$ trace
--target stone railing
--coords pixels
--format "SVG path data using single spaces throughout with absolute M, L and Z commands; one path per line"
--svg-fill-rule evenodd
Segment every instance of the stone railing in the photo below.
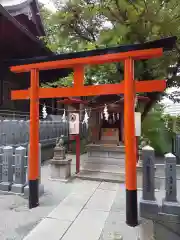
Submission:
M 165 175 L 165 190 L 161 189 L 155 193 L 155 167 L 154 169 L 155 164 L 154 149 L 148 146 L 145 146 L 142 151 L 143 177 L 143 188 L 142 197 L 140 201 L 140 215 L 142 218 L 142 222 L 144 222 L 144 220 L 148 221 L 146 225 L 150 226 L 145 230 L 142 223 L 142 229 L 143 234 L 140 239 L 144 240 L 149 239 L 165 240 L 174 239 L 180 239 L 180 230 L 179 226 L 180 222 L 180 205 L 177 199 L 177 189 L 176 162 L 176 157 L 171 153 L 165 154 L 165 169 L 164 167 Z
M 11 192 L 13 192 L 17 194 L 24 194 L 26 198 L 29 194 L 29 189 L 27 176 L 28 168 L 28 154 L 26 148 L 20 146 L 14 149 L 12 146 L 6 146 L 4 147 L 0 147 L 0 191 Z M 40 187 L 39 185 L 40 193 L 44 192 L 43 191 L 43 187 L 41 183 L 41 174 L 39 174 L 39 181 Z M 41 144 L 39 144 L 39 171 L 40 173 L 41 153 Z

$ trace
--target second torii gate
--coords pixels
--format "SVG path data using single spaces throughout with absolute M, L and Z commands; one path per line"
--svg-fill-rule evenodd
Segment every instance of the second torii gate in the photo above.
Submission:
M 30 145 L 29 168 L 29 172 L 28 176 L 29 182 L 29 207 L 32 208 L 39 205 L 38 187 L 39 169 L 39 165 L 38 161 L 39 155 L 39 105 L 39 98 L 53 98 L 83 96 L 87 96 L 124 93 L 125 115 L 124 113 L 125 133 L 126 169 L 126 221 L 129 226 L 135 226 L 138 224 L 137 203 L 136 165 L 136 150 L 135 131 L 134 108 L 135 92 L 161 92 L 166 88 L 166 84 L 165 80 L 159 80 L 137 81 L 134 80 L 134 60 L 147 59 L 155 57 L 159 57 L 163 55 L 163 48 L 155 48 L 153 49 L 149 49 L 115 53 L 83 57 L 78 57 L 66 59 L 56 60 L 44 62 L 34 63 L 11 67 L 11 71 L 16 73 L 25 72 L 30 72 L 31 76 L 30 89 L 26 90 L 22 90 L 12 91 L 11 96 L 13 100 L 21 100 L 30 99 Z M 102 64 L 107 63 L 118 62 L 120 61 L 124 61 L 124 81 L 118 84 L 108 84 L 102 85 L 84 86 L 84 66 L 87 65 Z M 74 70 L 74 86 L 65 88 L 39 88 L 39 71 L 53 69 L 57 69 L 59 68 L 70 68 Z

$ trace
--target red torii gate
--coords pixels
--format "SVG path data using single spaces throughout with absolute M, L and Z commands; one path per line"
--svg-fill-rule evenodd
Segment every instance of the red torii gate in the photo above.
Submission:
M 163 56 L 163 48 L 156 48 L 152 49 L 149 49 L 115 53 L 85 57 L 67 59 L 45 62 L 34 63 L 11 67 L 11 71 L 16 73 L 25 72 L 30 72 L 31 78 L 30 89 L 26 90 L 22 90 L 12 91 L 11 96 L 13 100 L 19 100 L 30 99 L 30 145 L 29 168 L 28 178 L 29 180 L 29 207 L 32 208 L 39 205 L 38 187 L 39 169 L 39 165 L 38 161 L 39 155 L 39 105 L 39 98 L 51 98 L 83 96 L 103 95 L 110 94 L 117 94 L 124 93 L 125 115 L 124 124 L 125 122 L 125 139 L 126 161 L 126 221 L 129 226 L 135 226 L 138 224 L 137 209 L 137 195 L 136 172 L 136 148 L 135 133 L 134 110 L 134 104 L 135 92 L 161 92 L 166 88 L 166 84 L 165 80 L 134 81 L 134 60 L 140 60 Z M 124 71 L 124 81 L 118 84 L 111 84 L 88 86 L 84 86 L 84 66 L 87 65 L 102 64 L 107 63 L 118 62 L 123 60 L 125 64 Z M 39 71 L 53 69 L 57 69 L 59 68 L 72 68 L 74 71 L 74 86 L 65 88 L 39 88 Z

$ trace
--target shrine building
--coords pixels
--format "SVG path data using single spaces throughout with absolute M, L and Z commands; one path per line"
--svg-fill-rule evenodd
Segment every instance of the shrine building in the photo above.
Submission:
M 11 62 L 17 59 L 24 59 L 29 58 L 46 56 L 50 56 L 55 55 L 44 44 L 40 37 L 45 37 L 45 32 L 43 24 L 40 13 L 39 5 L 37 0 L 1 0 L 0 3 L 0 68 L 0 111 L 5 114 L 6 111 L 10 111 L 15 113 L 20 112 L 29 112 L 29 101 L 11 101 L 10 91 L 18 89 L 25 89 L 29 87 L 30 77 L 29 73 L 24 73 L 16 75 L 9 70 L 9 66 L 11 66 Z M 40 75 L 41 83 L 45 83 L 51 81 L 60 77 L 64 77 L 68 75 L 69 71 L 65 69 L 57 70 L 42 72 Z M 45 102 L 47 106 L 50 106 L 49 110 L 49 114 L 56 114 L 56 99 L 47 99 L 45 100 L 41 100 L 41 104 Z M 41 113 L 42 106 L 40 106 L 40 111 Z

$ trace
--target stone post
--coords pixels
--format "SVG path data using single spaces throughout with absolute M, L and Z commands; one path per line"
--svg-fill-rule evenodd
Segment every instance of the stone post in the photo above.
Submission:
M 143 179 L 143 175 L 142 168 L 143 170 L 142 164 L 143 160 L 142 162 L 142 152 L 139 148 L 138 150 L 138 154 L 139 158 L 136 166 L 137 174 L 137 187 L 138 189 L 142 189 L 142 184 L 143 186 L 142 181 L 143 183 L 142 177 Z
M 155 166 L 154 159 L 154 150 L 153 148 L 149 146 L 145 146 L 142 150 L 143 168 L 143 195 L 141 200 L 140 201 L 140 213 L 141 217 L 148 218 L 152 215 L 152 216 L 157 214 L 159 209 L 157 202 L 155 198 L 155 173 L 154 164 Z
M 155 199 L 155 192 L 154 175 L 155 177 L 154 170 L 154 149 L 149 146 L 147 146 L 142 149 L 143 167 L 143 199 L 146 200 L 154 201 Z
M 141 189 L 142 189 L 142 184 L 143 180 L 142 182 L 143 175 L 142 171 L 143 165 L 142 152 L 143 151 L 139 149 L 139 159 L 137 165 L 137 187 Z M 160 180 L 156 178 L 155 179 L 155 189 L 160 189 Z M 154 165 L 154 175 L 156 172 L 156 165 Z
M 16 148 L 15 151 L 15 180 L 13 185 L 11 191 L 17 193 L 22 193 L 24 192 L 24 188 L 26 181 L 26 173 L 25 162 L 26 148 L 19 146 L 21 147 Z
M 43 141 L 44 140 L 50 139 L 50 121 L 44 121 L 45 129 L 45 133 Z
M 139 156 L 137 166 L 140 167 L 142 167 L 143 164 L 142 159 L 142 150 L 138 149 L 138 158 Z
M 42 141 L 43 137 L 43 121 L 41 120 L 39 120 L 39 141 Z
M 26 132 L 25 135 L 25 140 L 27 144 L 29 141 L 29 132 L 30 124 L 30 120 L 26 120 L 28 121 L 25 121 L 24 128 Z
M 2 180 L 2 170 L 3 156 L 3 147 L 0 147 L 0 183 Z
M 0 184 L 0 190 L 5 191 L 9 191 L 11 190 L 11 186 L 13 182 L 13 148 L 11 146 L 7 146 L 3 148 L 3 155 L 2 162 L 3 160 L 2 167 L 2 182 Z
M 42 146 L 40 142 L 39 145 L 39 194 L 40 196 L 44 194 L 44 186 L 41 181 L 41 164 L 42 160 L 41 153 L 42 149 L 41 151 Z
M 177 200 L 177 188 L 176 169 L 176 157 L 171 153 L 169 153 L 165 155 L 165 186 L 166 194 L 165 198 L 162 203 L 162 212 L 170 214 L 179 215 L 180 215 L 180 205 L 178 201 Z
M 39 142 L 39 196 L 43 195 L 44 193 L 44 187 L 42 183 L 41 185 L 41 145 Z M 25 197 L 29 197 L 29 185 L 27 184 L 24 189 L 24 195 Z M 29 144 L 28 146 L 28 157 L 29 155 Z M 28 166 L 27 168 L 27 176 L 28 174 Z M 28 179 L 27 182 L 28 184 Z
M 24 120 L 20 120 L 19 123 L 19 127 L 20 131 L 19 136 L 19 144 L 25 143 L 26 142 L 24 136 L 24 130 L 25 132 L 24 127 L 25 123 Z
M 3 130 L 4 140 L 3 144 L 6 145 L 10 144 L 10 138 L 12 135 L 10 124 L 11 121 L 6 119 L 4 120 L 3 121 Z
M 5 145 L 7 144 L 7 137 L 5 133 L 2 133 L 2 137 L 1 135 L 2 140 L 2 144 Z
M 142 169 L 144 170 L 143 174 L 145 174 L 144 179 L 145 180 L 143 188 L 143 197 L 140 203 L 140 215 L 142 219 L 142 223 L 147 223 L 147 227 L 146 229 L 145 224 L 141 224 L 140 228 L 141 230 L 141 238 L 139 239 L 145 240 L 151 239 L 151 236 L 158 240 L 170 240 L 168 239 L 179 240 L 180 238 L 180 205 L 177 200 L 177 196 L 176 173 L 176 157 L 171 153 L 165 154 L 165 179 L 166 193 L 165 198 L 162 202 L 162 208 L 158 207 L 157 203 L 154 196 L 154 193 L 151 188 L 149 188 L 148 178 L 148 170 Z M 149 166 L 144 165 L 144 161 L 148 159 L 148 165 L 154 164 L 152 163 L 153 156 L 153 151 L 150 147 L 146 147 L 143 151 L 143 168 L 147 167 Z M 152 172 L 149 174 L 152 178 L 153 175 Z M 143 219 L 143 218 L 147 218 L 147 220 Z M 153 226 L 152 227 L 152 222 L 153 221 Z
M 10 139 L 10 144 L 15 145 L 19 143 L 18 141 L 19 139 L 18 140 L 19 136 L 19 131 L 18 126 L 19 128 L 18 120 L 14 120 L 14 118 L 11 122 L 10 127 L 11 125 L 11 135 L 12 135 Z

